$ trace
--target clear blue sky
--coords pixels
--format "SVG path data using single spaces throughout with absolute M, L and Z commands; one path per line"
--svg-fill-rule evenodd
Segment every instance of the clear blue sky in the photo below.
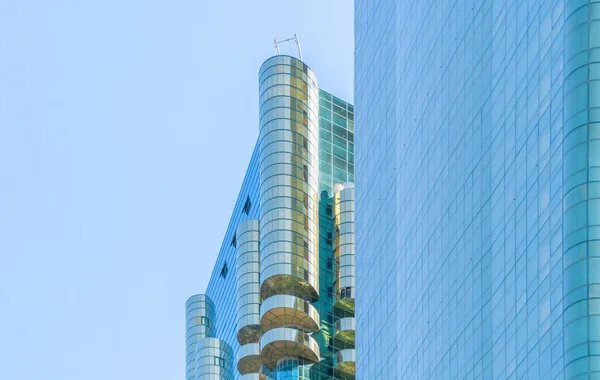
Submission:
M 323 88 L 351 102 L 353 86 L 353 12 L 351 0 L 270 1 L 140 0 L 69 1 L 0 0 L 0 380 L 28 379 L 69 380 L 143 379 L 178 380 L 184 379 L 184 302 L 189 295 L 204 291 L 257 136 L 257 75 L 260 63 L 274 53 L 273 40 L 299 34 L 306 62 L 314 69 Z

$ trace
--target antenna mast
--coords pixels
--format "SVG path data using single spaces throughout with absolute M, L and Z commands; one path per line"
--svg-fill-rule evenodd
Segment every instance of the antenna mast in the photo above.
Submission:
M 283 40 L 277 41 L 275 38 L 274 42 L 277 53 L 279 55 L 281 54 L 279 46 L 279 44 L 284 42 L 295 41 L 296 45 L 297 45 L 299 57 L 302 62 L 302 59 L 303 61 L 301 48 L 300 43 L 297 34 L 294 34 L 294 37 Z

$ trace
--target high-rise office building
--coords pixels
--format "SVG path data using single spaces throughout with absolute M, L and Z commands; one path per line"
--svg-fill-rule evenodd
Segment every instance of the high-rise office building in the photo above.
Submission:
M 600 2 L 588 0 L 471 1 L 455 0 L 433 1 L 355 0 L 356 209 L 357 311 L 356 327 L 358 379 L 584 379 L 600 377 L 600 234 L 600 167 L 600 111 Z
M 205 294 L 191 296 L 186 305 L 186 379 L 353 379 L 355 375 L 354 306 L 355 283 L 354 250 L 354 110 L 352 105 L 320 89 L 315 75 L 307 65 L 294 57 L 278 55 L 267 60 L 259 70 L 259 136 L 211 278 Z

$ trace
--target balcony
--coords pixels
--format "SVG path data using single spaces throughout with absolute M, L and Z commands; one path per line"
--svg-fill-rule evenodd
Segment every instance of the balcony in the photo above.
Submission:
M 297 297 L 289 295 L 275 295 L 265 300 L 261 306 L 261 322 L 263 333 L 273 329 L 281 327 L 292 327 L 295 329 L 310 333 L 319 331 L 319 321 L 320 319 L 318 311 L 307 301 Z
M 300 357 L 308 360 L 314 363 L 318 363 L 320 356 L 320 350 L 317 342 L 309 335 L 301 331 L 290 328 L 275 328 L 264 333 L 261 339 L 261 355 L 263 363 L 272 371 L 280 359 L 286 357 Z
M 351 317 L 339 319 L 336 323 L 336 328 L 334 338 L 345 343 L 351 344 L 355 344 L 355 331 L 356 327 L 355 318 Z
M 335 356 L 335 361 L 334 368 L 337 374 L 345 380 L 354 379 L 356 374 L 356 366 L 355 349 L 348 349 L 346 350 L 342 350 L 337 352 Z

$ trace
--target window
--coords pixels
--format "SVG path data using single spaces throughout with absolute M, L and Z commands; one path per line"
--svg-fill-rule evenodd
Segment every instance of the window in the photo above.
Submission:
M 224 368 L 225 366 L 225 360 L 223 358 L 215 356 L 214 359 L 214 364 L 220 367 Z
M 333 131 L 336 135 L 341 137 L 345 139 L 347 138 L 347 131 L 343 128 L 340 127 L 336 125 L 333 126 Z
M 308 181 L 308 167 L 307 165 L 303 165 L 303 177 L 305 181 Z
M 210 327 L 210 321 L 207 317 L 203 316 L 201 318 L 201 325 L 203 325 L 209 327 Z
M 248 196 L 243 208 L 243 212 L 247 215 L 249 215 L 250 210 L 251 206 L 251 202 L 249 196 Z
M 328 298 L 332 298 L 333 294 L 333 290 L 331 286 L 328 286 L 327 290 L 327 294 Z
M 332 207 L 331 205 L 327 205 L 326 211 L 327 215 L 331 216 L 332 214 Z
M 220 276 L 224 278 L 225 278 L 228 272 L 228 268 L 227 263 L 224 263 L 222 268 L 221 271 Z
M 331 269 L 330 270 L 332 269 L 332 264 L 333 262 L 331 258 L 328 258 L 327 261 L 327 269 Z
M 308 243 L 307 241 L 304 241 L 304 249 L 303 247 L 304 254 L 304 258 L 307 259 L 308 259 L 309 248 Z
M 332 241 L 333 237 L 331 232 L 328 232 L 325 239 L 327 244 L 330 245 L 332 244 Z
M 352 296 L 351 287 L 348 287 L 341 289 L 340 299 L 351 298 Z

